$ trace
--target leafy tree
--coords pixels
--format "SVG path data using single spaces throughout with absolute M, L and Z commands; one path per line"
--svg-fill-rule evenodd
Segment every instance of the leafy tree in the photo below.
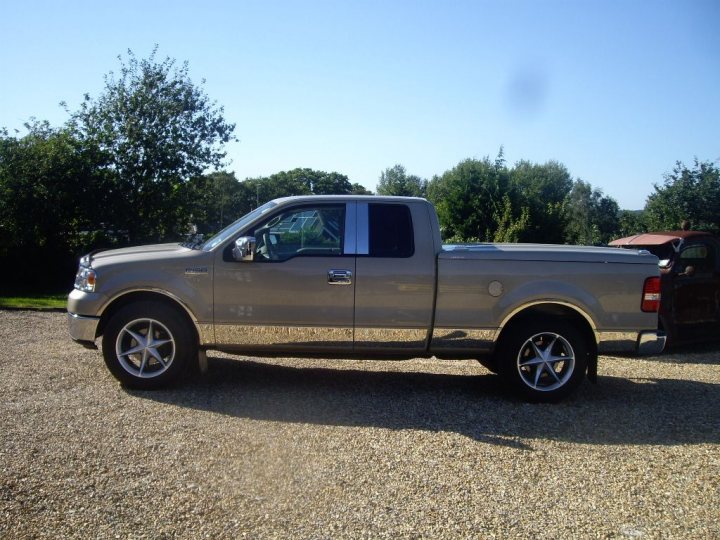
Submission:
M 184 188 L 188 193 L 188 201 L 187 205 L 190 212 L 188 218 L 191 223 L 196 226 L 199 233 L 206 234 L 215 233 L 251 209 L 249 187 L 238 181 L 234 174 L 222 171 L 218 171 L 193 179 Z
M 425 197 L 427 192 L 427 181 L 415 175 L 408 175 L 405 168 L 399 164 L 387 169 L 381 173 L 377 189 L 378 195 L 395 196 L 402 196 Z
M 519 242 L 524 233 L 527 231 L 530 221 L 530 211 L 528 207 L 522 207 L 520 218 L 515 218 L 510 198 L 507 193 L 503 196 L 502 213 L 496 213 L 493 217 L 497 225 L 493 238 L 493 242 Z
M 511 193 L 509 173 L 502 158 L 502 150 L 495 162 L 491 162 L 487 157 L 482 160 L 467 159 L 439 177 L 435 176 L 428 185 L 427 196 L 435 205 L 441 225 L 444 238 L 453 241 L 492 241 L 501 221 L 506 229 L 511 222 L 527 225 L 527 219 L 522 218 L 522 209 L 513 204 L 514 195 Z M 518 229 L 513 234 L 521 234 Z
M 105 87 L 102 94 L 94 99 L 87 95 L 77 112 L 72 114 L 70 125 L 78 140 L 99 150 L 98 166 L 112 179 L 107 188 L 113 204 L 107 207 L 108 219 L 118 228 L 126 229 L 131 242 L 158 240 L 179 235 L 187 226 L 188 204 L 187 191 L 182 188 L 191 178 L 198 177 L 207 169 L 220 167 L 225 156 L 222 146 L 233 138 L 234 125 L 224 121 L 222 108 L 211 102 L 202 89 L 190 80 L 187 62 L 178 67 L 174 59 L 155 61 L 156 48 L 148 59 L 138 60 L 130 50 L 126 62 L 119 56 L 120 68 L 117 76 L 111 71 L 105 78 Z
M 566 207 L 568 199 L 568 194 L 572 189 L 573 181 L 565 166 L 555 161 L 550 161 L 544 164 L 534 164 L 527 161 L 520 161 L 510 170 L 511 185 L 517 199 L 516 205 L 527 210 L 527 218 L 524 229 L 520 232 L 519 240 L 526 242 L 563 243 L 566 224 Z
M 0 131 L 0 228 L 2 232 L 2 243 L 6 246 L 29 247 L 43 247 L 54 251 L 66 249 L 75 250 L 93 242 L 89 236 L 102 220 L 102 209 L 108 202 L 104 197 L 104 177 L 95 168 L 93 149 L 84 146 L 66 128 L 54 129 L 46 122 L 34 122 L 25 125 L 29 133 L 19 138 L 9 136 L 6 130 Z
M 326 173 L 322 172 L 318 177 L 314 178 L 310 186 L 311 192 L 316 195 L 331 195 L 336 194 L 338 195 L 351 194 L 353 187 L 347 176 L 341 174 L 336 172 Z
M 720 234 L 720 169 L 712 162 L 700 162 L 695 159 L 693 168 L 689 168 L 681 162 L 677 162 L 673 172 L 665 176 L 663 186 L 654 185 L 655 192 L 648 197 L 645 208 L 648 227 L 652 230 L 669 230 L 678 229 L 684 220 L 690 221 L 693 229 L 710 231 Z
M 72 277 L 77 267 L 77 255 L 96 247 L 111 245 L 113 238 L 106 237 L 102 231 L 103 211 L 111 202 L 106 198 L 105 177 L 95 166 L 94 149 L 85 146 L 67 130 L 51 128 L 47 122 L 35 122 L 26 125 L 29 133 L 20 137 L 9 136 L 6 130 L 0 130 L 0 293 L 7 294 L 68 291 L 72 284 Z
M 625 237 L 647 232 L 648 230 L 646 222 L 645 212 L 641 210 L 637 211 L 625 210 L 621 210 L 619 214 L 619 222 L 618 237 Z
M 619 229 L 619 207 L 616 201 L 610 197 L 604 196 L 601 190 L 592 188 L 591 184 L 578 179 L 574 183 L 570 193 L 566 211 L 567 215 L 566 240 L 570 244 L 591 245 L 605 244 L 617 236 Z
M 304 168 L 297 168 L 289 171 L 283 171 L 264 177 L 247 179 L 242 183 L 247 185 L 249 197 L 247 211 L 275 198 L 299 195 L 334 195 L 357 194 L 372 194 L 359 184 L 351 184 L 347 176 L 336 172 L 327 172 Z
M 358 183 L 353 183 L 351 186 L 351 190 L 350 194 L 357 195 L 373 195 L 372 191 L 368 190 L 362 185 Z

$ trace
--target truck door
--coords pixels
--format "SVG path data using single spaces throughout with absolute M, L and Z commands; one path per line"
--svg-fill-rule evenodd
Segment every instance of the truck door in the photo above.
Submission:
M 720 274 L 718 270 L 718 254 L 714 243 L 702 241 L 685 246 L 679 254 L 673 266 L 673 319 L 677 327 L 680 339 L 697 339 L 715 336 L 720 329 Z
M 214 304 L 215 340 L 220 345 L 243 350 L 331 351 L 348 352 L 352 351 L 355 259 L 352 246 L 347 256 L 347 244 L 355 244 L 355 207 L 349 213 L 345 203 L 325 202 L 310 204 L 304 203 L 275 210 L 259 225 L 241 235 L 255 237 L 254 260 L 238 262 L 232 256 L 232 243 L 216 256 L 214 280 Z
M 402 354 L 425 351 L 430 327 L 432 323 L 435 277 L 435 250 L 429 227 L 428 211 L 425 203 L 357 202 L 357 218 L 358 228 L 355 293 L 355 321 L 354 350 L 360 352 L 375 349 Z

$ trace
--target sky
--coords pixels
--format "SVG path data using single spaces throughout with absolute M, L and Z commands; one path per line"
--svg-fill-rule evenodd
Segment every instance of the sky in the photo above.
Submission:
M 339 172 L 374 191 L 381 172 L 399 162 L 412 174 L 431 179 L 468 158 L 495 158 L 501 146 L 509 166 L 520 160 L 542 163 L 556 159 L 573 175 L 616 199 L 622 209 L 638 209 L 679 160 L 691 166 L 694 158 L 720 163 L 720 1 L 559 0 L 453 1 L 328 1 L 198 1 L 126 0 L 122 2 L 0 0 L 0 125 L 13 133 L 32 117 L 60 126 L 69 118 L 60 101 L 76 111 L 84 95 L 100 96 L 106 74 L 119 68 L 118 56 L 130 49 L 140 58 L 148 57 L 157 44 L 159 60 L 167 56 L 189 63 L 190 78 L 224 109 L 226 121 L 235 123 L 237 141 L 227 145 L 228 169 L 241 180 L 300 167 Z

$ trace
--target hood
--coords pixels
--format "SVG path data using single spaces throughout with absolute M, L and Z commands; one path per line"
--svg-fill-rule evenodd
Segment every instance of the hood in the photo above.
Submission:
M 161 244 L 145 245 L 101 251 L 90 254 L 91 264 L 95 268 L 106 264 L 144 261 L 167 259 L 172 259 L 193 253 L 192 249 L 184 247 L 178 243 L 167 243 Z

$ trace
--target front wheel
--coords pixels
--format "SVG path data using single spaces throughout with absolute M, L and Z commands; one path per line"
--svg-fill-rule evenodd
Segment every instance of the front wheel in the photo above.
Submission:
M 543 323 L 532 321 L 514 326 L 504 338 L 499 349 L 498 368 L 503 380 L 515 391 L 525 399 L 537 402 L 554 402 L 562 399 L 574 391 L 582 381 L 587 369 L 587 347 L 580 333 L 572 326 L 562 321 L 550 321 Z
M 102 346 L 104 361 L 111 372 L 124 386 L 140 389 L 154 389 L 170 384 L 186 371 L 197 349 L 197 344 L 193 337 L 193 332 L 186 320 L 174 308 L 155 302 L 140 302 L 127 305 L 119 310 L 110 320 L 103 334 Z

